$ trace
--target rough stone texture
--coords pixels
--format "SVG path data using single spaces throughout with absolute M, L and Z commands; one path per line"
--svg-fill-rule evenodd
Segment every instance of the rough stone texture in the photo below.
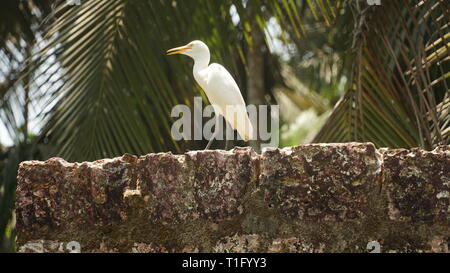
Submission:
M 266 202 L 279 207 L 283 214 L 293 219 L 317 221 L 321 220 L 330 221 L 339 221 L 364 217 L 368 209 L 368 199 L 370 195 L 376 194 L 380 187 L 381 167 L 381 156 L 373 145 L 359 144 L 341 144 L 331 145 L 316 144 L 312 145 L 292 147 L 267 151 L 262 154 L 260 180 L 265 192 Z
M 386 183 L 384 188 L 389 199 L 389 215 L 391 219 L 398 220 L 423 221 L 432 223 L 439 222 L 448 224 L 450 208 L 450 149 L 443 147 L 439 147 L 430 152 L 417 149 L 406 150 L 404 149 L 383 151 L 384 156 L 385 178 Z
M 441 146 L 430 152 L 418 149 L 376 149 L 371 143 L 347 143 L 343 144 L 315 144 L 264 151 L 259 155 L 249 148 L 236 148 L 231 151 L 193 151 L 180 156 L 169 153 L 151 154 L 139 157 L 130 155 L 91 162 L 69 163 L 57 157 L 44 162 L 34 161 L 21 162 L 19 170 L 16 204 L 17 224 L 17 251 L 22 252 L 290 252 L 368 252 L 367 244 L 372 241 L 379 242 L 382 252 L 449 252 L 450 228 L 450 146 Z

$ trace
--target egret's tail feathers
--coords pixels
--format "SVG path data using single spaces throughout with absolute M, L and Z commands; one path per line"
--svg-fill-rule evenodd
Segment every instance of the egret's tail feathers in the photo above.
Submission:
M 238 132 L 241 136 L 242 139 L 247 142 L 248 141 L 252 139 L 253 135 L 253 128 L 251 123 L 248 117 L 246 117 L 245 128 L 242 128 L 238 127 Z
M 242 139 L 247 142 L 248 141 L 253 139 L 253 127 L 250 120 L 245 107 L 238 106 L 238 107 L 233 108 L 233 111 L 229 111 L 231 110 L 227 108 L 226 114 L 224 116 L 227 121 L 228 121 L 234 130 L 237 130 Z

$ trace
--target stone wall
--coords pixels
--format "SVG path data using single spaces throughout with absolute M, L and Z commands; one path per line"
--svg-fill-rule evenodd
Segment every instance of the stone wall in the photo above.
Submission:
M 71 251 L 92 252 L 368 252 L 368 245 L 380 246 L 382 252 L 449 252 L 450 220 L 450 146 L 441 146 L 430 152 L 418 149 L 376 149 L 372 143 L 348 143 L 344 144 L 316 144 L 264 151 L 260 156 L 249 148 L 236 148 L 230 151 L 195 151 L 180 155 L 161 153 L 136 157 L 128 154 L 121 157 L 81 163 L 69 163 L 57 157 L 44 162 L 36 161 L 21 162 L 19 170 L 16 207 L 17 223 L 17 251 L 22 252 L 67 252 Z

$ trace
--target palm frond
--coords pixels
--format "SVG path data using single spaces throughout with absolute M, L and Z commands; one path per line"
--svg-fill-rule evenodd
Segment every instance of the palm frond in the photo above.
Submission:
M 449 47 L 448 46 L 450 30 L 448 23 L 448 4 L 444 1 L 404 1 L 400 3 L 396 1 L 383 2 L 382 6 L 377 7 L 369 6 L 363 7 L 357 1 L 352 5 L 357 16 L 354 43 L 355 59 L 347 94 L 333 112 L 328 122 L 315 138 L 315 142 L 338 141 L 372 141 L 379 146 L 400 147 L 419 147 L 429 148 L 449 143 L 445 136 L 448 129 L 448 118 L 444 114 L 444 101 L 448 96 Z M 347 128 L 332 128 L 344 126 Z
M 34 76 L 31 83 L 36 93 L 46 93 L 41 96 L 45 111 L 41 114 L 46 124 L 42 136 L 59 149 L 56 155 L 71 160 L 90 160 L 102 157 L 110 157 L 125 153 L 143 154 L 149 152 L 170 150 L 179 151 L 185 148 L 186 144 L 174 142 L 169 134 L 172 121 L 170 116 L 171 108 L 180 103 L 192 106 L 194 94 L 206 97 L 193 82 L 188 58 L 168 58 L 163 54 L 168 48 L 182 44 L 194 39 L 203 39 L 212 49 L 212 58 L 225 64 L 236 75 L 241 86 L 246 82 L 246 74 L 238 73 L 246 70 L 246 49 L 253 42 L 251 32 L 256 27 L 263 31 L 267 18 L 276 17 L 290 35 L 305 36 L 299 6 L 285 1 L 249 1 L 245 4 L 241 1 L 141 1 L 119 0 L 113 2 L 104 0 L 83 1 L 81 6 L 71 6 L 66 2 L 61 2 L 54 8 L 50 25 L 41 31 L 45 34 L 38 47 L 40 51 L 32 59 Z M 333 8 L 322 9 L 326 3 L 320 0 L 312 2 L 321 11 L 331 16 Z M 240 19 L 238 24 L 234 24 L 229 11 L 234 6 Z M 251 5 L 254 11 L 252 19 L 246 11 Z M 49 75 L 49 70 L 57 68 L 53 75 Z M 283 17 L 289 13 L 288 20 Z

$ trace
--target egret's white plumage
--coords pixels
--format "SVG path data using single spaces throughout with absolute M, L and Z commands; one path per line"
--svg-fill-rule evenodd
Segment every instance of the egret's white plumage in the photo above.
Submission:
M 216 113 L 222 115 L 229 123 L 233 129 L 237 130 L 243 140 L 247 141 L 250 140 L 253 134 L 253 129 L 246 110 L 246 105 L 239 88 L 232 76 L 222 65 L 215 63 L 209 64 L 210 60 L 210 54 L 209 49 L 206 44 L 201 41 L 193 41 L 185 46 L 175 48 L 167 51 L 167 55 L 178 54 L 183 54 L 189 56 L 194 59 L 193 75 L 197 82 L 205 92 Z

